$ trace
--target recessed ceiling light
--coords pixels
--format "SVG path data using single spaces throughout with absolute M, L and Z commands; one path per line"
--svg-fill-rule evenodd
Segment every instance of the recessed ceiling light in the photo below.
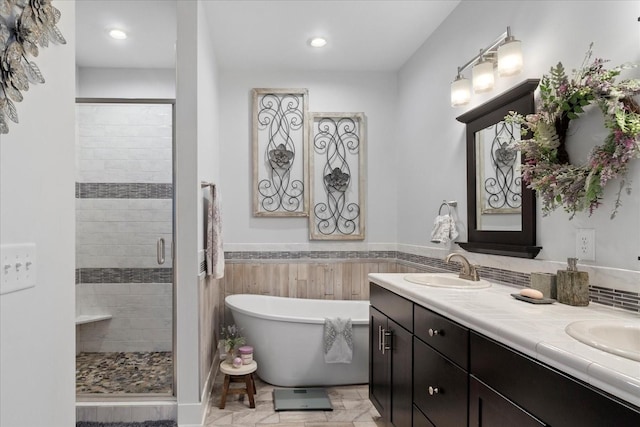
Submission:
M 118 29 L 111 29 L 109 32 L 109 36 L 113 38 L 113 39 L 122 40 L 127 39 L 127 34 L 125 31 Z
M 318 48 L 323 47 L 327 44 L 327 40 L 325 38 L 321 37 L 315 37 L 309 40 L 309 44 L 310 46 Z

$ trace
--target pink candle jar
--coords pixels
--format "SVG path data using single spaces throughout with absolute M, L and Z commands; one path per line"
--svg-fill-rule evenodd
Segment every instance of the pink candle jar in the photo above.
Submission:
M 246 365 L 250 364 L 253 360 L 253 347 L 249 346 L 242 346 L 238 348 L 238 353 L 242 360 L 242 364 Z

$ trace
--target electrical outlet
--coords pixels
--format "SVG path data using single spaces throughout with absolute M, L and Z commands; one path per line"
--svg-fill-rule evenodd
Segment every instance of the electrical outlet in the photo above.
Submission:
M 576 256 L 579 260 L 590 261 L 595 261 L 595 229 L 576 229 Z

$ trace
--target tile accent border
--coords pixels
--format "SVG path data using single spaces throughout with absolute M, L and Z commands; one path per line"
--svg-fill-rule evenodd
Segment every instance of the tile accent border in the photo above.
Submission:
M 458 263 L 448 264 L 442 259 L 396 251 L 246 251 L 242 252 L 236 251 L 225 252 L 225 258 L 227 262 L 243 262 L 259 260 L 294 261 L 325 260 L 350 260 L 385 259 L 411 265 L 418 268 L 433 269 L 444 271 L 458 272 Z M 590 285 L 589 291 L 590 301 L 613 307 L 640 313 L 640 293 L 630 292 Z M 479 270 L 481 277 L 501 284 L 523 288 L 530 286 L 530 274 L 503 269 L 481 266 Z
M 81 268 L 76 270 L 76 284 L 84 283 L 103 284 L 138 283 L 172 283 L 173 277 L 173 268 Z
M 636 293 L 590 285 L 589 290 L 589 300 L 595 302 L 610 306 L 624 309 L 640 313 L 640 294 Z
M 80 183 L 76 182 L 76 198 L 85 199 L 99 199 L 104 198 L 127 199 L 171 199 L 173 196 L 173 185 L 164 183 Z
M 229 261 L 265 259 L 280 260 L 299 260 L 322 259 L 396 259 L 398 252 L 394 251 L 244 251 L 242 252 L 236 251 L 225 252 L 225 259 Z

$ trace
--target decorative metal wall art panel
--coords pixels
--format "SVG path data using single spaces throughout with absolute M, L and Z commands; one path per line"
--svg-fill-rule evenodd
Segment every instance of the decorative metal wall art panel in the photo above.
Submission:
M 308 117 L 309 131 L 309 144 L 310 186 L 311 191 L 309 223 L 311 240 L 363 240 L 365 236 L 364 186 L 365 132 L 364 113 L 310 113 Z
M 520 151 L 514 146 L 520 139 L 520 126 L 502 121 L 484 129 L 476 134 L 477 142 L 478 163 L 477 168 L 480 172 L 477 194 L 480 198 L 481 214 L 521 213 L 522 197 L 521 160 Z
M 307 161 L 304 151 L 307 135 L 306 115 L 308 106 L 308 89 L 253 89 L 253 165 L 254 187 L 254 216 L 308 216 L 308 191 L 306 187 Z

